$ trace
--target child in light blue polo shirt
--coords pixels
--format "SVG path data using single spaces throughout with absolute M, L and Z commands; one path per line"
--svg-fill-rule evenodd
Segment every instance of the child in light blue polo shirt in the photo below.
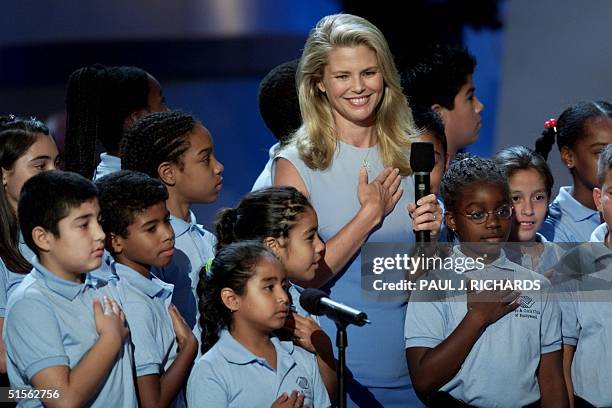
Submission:
M 550 205 L 548 215 L 539 232 L 548 240 L 555 242 L 587 242 L 594 229 L 599 225 L 600 221 L 597 211 L 585 206 L 574 198 L 574 194 L 572 186 L 561 186 L 558 194 Z
M 318 218 L 314 209 L 306 197 L 294 187 L 268 187 L 250 193 L 243 197 L 235 208 L 228 208 L 219 212 L 215 225 L 215 230 L 219 240 L 216 251 L 228 244 L 245 240 L 257 240 L 269 247 L 277 256 L 283 265 L 290 283 L 289 292 L 294 311 L 287 320 L 285 326 L 298 345 L 311 352 L 316 354 L 320 371 L 329 394 L 334 398 L 336 390 L 336 363 L 330 338 L 320 329 L 318 316 L 312 316 L 301 307 L 299 299 L 303 287 L 316 287 L 316 270 L 325 246 L 318 235 Z
M 151 267 L 163 267 L 170 262 L 174 251 L 174 234 L 169 222 L 169 214 L 165 204 L 168 194 L 163 184 L 158 180 L 141 173 L 130 171 L 120 171 L 103 177 L 96 182 L 99 189 L 101 208 L 100 221 L 107 235 L 107 248 L 113 255 L 116 261 L 112 266 L 123 303 L 123 307 L 131 332 L 139 400 L 142 407 L 163 406 L 184 407 L 185 403 L 182 391 L 186 384 L 189 371 L 197 353 L 197 341 L 178 311 L 171 303 L 173 285 L 163 282 L 151 273 Z
M 441 191 L 446 205 L 446 221 L 449 229 L 460 240 L 460 246 L 454 247 L 450 258 L 459 268 L 430 272 L 417 282 L 419 290 L 412 292 L 405 317 L 405 338 L 406 354 L 412 381 L 421 399 L 428 405 L 441 406 L 459 402 L 470 406 L 509 407 L 539 406 L 540 402 L 545 406 L 564 406 L 568 401 L 561 372 L 561 319 L 558 306 L 550 293 L 550 284 L 546 278 L 509 261 L 500 246 L 507 241 L 512 223 L 512 210 L 507 182 L 500 169 L 491 160 L 459 155 L 442 179 Z M 483 286 L 485 282 L 510 282 L 508 287 L 495 290 Z M 441 284 L 453 283 L 450 287 L 430 287 L 431 282 Z M 473 260 L 470 267 L 465 259 Z
M 564 356 L 565 360 L 564 369 L 570 398 L 575 398 L 577 406 L 585 401 L 594 406 L 612 406 L 612 390 L 609 385 L 609 380 L 612 376 L 612 350 L 609 346 L 609 340 L 612 335 L 612 309 L 609 296 L 612 292 L 612 241 L 610 234 L 612 227 L 612 144 L 608 144 L 601 153 L 598 162 L 598 174 L 601 187 L 594 189 L 594 200 L 605 221 L 593 234 L 592 242 L 576 248 L 563 258 L 561 267 L 578 278 L 566 283 L 568 290 L 563 292 L 560 304 L 562 309 L 563 323 Z
M 59 154 L 55 141 L 48 128 L 44 123 L 34 118 L 22 118 L 12 115 L 0 116 L 0 175 L 2 179 L 2 186 L 0 190 L 0 249 L 0 329 L 2 328 L 8 297 L 32 268 L 31 261 L 34 254 L 24 243 L 19 230 L 19 223 L 17 217 L 17 206 L 21 189 L 24 183 L 32 176 L 40 172 L 55 169 L 59 161 Z M 0 343 L 0 373 L 6 373 L 4 346 Z
M 273 162 L 277 152 L 289 142 L 293 133 L 299 128 L 302 122 L 297 91 L 295 83 L 296 77 L 296 72 L 299 62 L 299 58 L 283 63 L 273 68 L 260 82 L 258 92 L 258 104 L 261 117 L 278 142 L 271 146 L 268 153 L 269 159 L 253 185 L 251 191 L 273 186 L 272 173 Z
M 536 151 L 546 159 L 556 139 L 563 164 L 571 171 L 573 185 L 561 187 L 559 193 L 549 207 L 549 213 L 540 231 L 545 238 L 554 242 L 588 242 L 592 232 L 601 222 L 593 199 L 592 190 L 598 186 L 597 175 L 597 157 L 605 145 L 612 142 L 612 104 L 605 101 L 587 101 L 574 104 L 563 111 L 557 121 L 547 123 L 547 128 L 536 142 Z
M 167 267 L 154 269 L 162 279 L 175 285 L 178 290 L 173 299 L 180 311 L 185 313 L 185 319 L 192 328 L 197 329 L 197 302 L 196 291 L 200 270 L 214 255 L 216 240 L 215 236 L 198 224 L 194 214 L 190 210 L 189 215 L 189 222 L 170 214 L 170 223 L 175 234 L 175 254 L 171 263 Z M 196 336 L 200 333 L 194 329 Z
M 493 158 L 503 171 L 508 181 L 513 209 L 514 222 L 511 229 L 509 241 L 518 243 L 505 246 L 508 259 L 524 267 L 549 277 L 553 275 L 553 268 L 562 256 L 564 251 L 561 246 L 549 241 L 538 232 L 546 218 L 554 181 L 550 168 L 542 156 L 536 152 L 524 146 L 513 146 L 501 150 Z
M 179 112 L 163 112 L 147 115 L 141 118 L 131 127 L 122 143 L 122 169 L 140 171 L 151 177 L 160 179 L 167 187 L 169 195 L 166 206 L 170 212 L 170 218 L 175 234 L 175 254 L 171 263 L 161 270 L 154 270 L 159 278 L 174 285 L 173 301 L 189 325 L 197 330 L 196 322 L 198 318 L 197 311 L 196 291 L 200 270 L 214 253 L 215 237 L 199 225 L 190 209 L 194 203 L 212 203 L 217 199 L 222 186 L 223 165 L 215 158 L 213 142 L 209 131 L 193 116 Z
M 273 333 L 284 325 L 289 312 L 289 298 L 287 292 L 287 279 L 282 265 L 269 249 L 257 241 L 244 241 L 224 246 L 216 255 L 209 274 L 203 276 L 197 291 L 201 296 L 202 351 L 204 355 L 197 360 L 188 381 L 187 398 L 190 407 L 269 407 L 276 401 L 285 401 L 290 394 L 311 408 L 330 407 L 330 401 L 318 369 L 316 357 L 312 354 L 288 341 L 282 341 Z
M 562 325 L 564 356 L 564 373 L 570 398 L 574 400 L 574 406 L 612 406 L 612 393 L 609 386 L 609 379 L 612 374 L 612 353 L 608 345 L 612 330 L 612 310 L 610 302 L 612 291 L 612 249 L 603 243 L 591 242 L 584 244 L 568 252 L 561 260 L 558 269 L 567 279 L 558 286 L 560 307 L 562 312 Z
M 125 318 L 119 306 L 112 298 L 117 299 L 117 289 L 91 278 L 87 272 L 99 268 L 103 252 L 105 235 L 98 223 L 99 209 L 96 190 L 91 182 L 76 174 L 57 171 L 51 171 L 34 176 L 24 184 L 18 208 L 19 221 L 26 243 L 39 256 L 34 261 L 32 270 L 10 297 L 7 308 L 3 337 L 7 353 L 7 367 L 12 388 L 39 389 L 41 399 L 19 400 L 20 407 L 37 407 L 60 397 L 67 406 L 122 407 L 135 407 L 137 403 L 132 371 L 132 356 Z

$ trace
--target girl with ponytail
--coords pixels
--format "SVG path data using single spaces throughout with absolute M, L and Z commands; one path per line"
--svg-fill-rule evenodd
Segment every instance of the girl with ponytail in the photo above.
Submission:
M 148 113 L 165 111 L 166 108 L 160 85 L 156 79 L 145 71 L 137 67 L 123 66 L 108 67 L 97 64 L 80 68 L 71 74 L 68 81 L 66 99 L 67 121 L 65 154 L 66 160 L 66 170 L 78 173 L 87 178 L 96 180 L 104 175 L 121 170 L 121 162 L 119 157 L 120 145 L 124 132 L 140 117 Z M 100 163 L 96 169 L 95 151 L 98 141 L 106 151 L 100 155 Z
M 548 241 L 563 242 L 588 242 L 592 232 L 600 223 L 600 218 L 593 200 L 592 189 L 598 186 L 597 169 L 597 162 L 599 154 L 604 147 L 612 141 L 612 104 L 604 101 L 590 101 L 575 104 L 566 109 L 557 120 L 552 119 L 545 124 L 546 128 L 541 138 L 536 141 L 536 151 L 546 159 L 556 140 L 563 164 L 570 170 L 573 181 L 572 186 L 563 186 L 549 208 L 549 213 L 540 232 Z
M 302 287 L 307 286 L 311 287 L 316 286 L 316 271 L 324 246 L 317 233 L 318 227 L 318 220 L 317 215 L 306 197 L 296 189 L 292 187 L 270 187 L 247 194 L 239 203 L 237 207 L 224 209 L 219 212 L 215 225 L 217 240 L 217 251 L 231 243 L 244 240 L 257 240 L 265 244 L 278 256 L 286 270 L 291 282 Z
M 256 407 L 307 406 L 314 408 L 331 406 L 329 399 L 321 378 L 314 355 L 288 341 L 282 341 L 273 333 L 285 325 L 290 303 L 287 291 L 287 279 L 283 266 L 269 248 L 257 241 L 244 241 L 223 246 L 217 253 L 212 263 L 209 273 L 202 277 L 198 285 L 200 320 L 202 328 L 202 356 L 196 361 L 188 381 L 187 390 L 188 406 L 251 406 Z
M 300 293 L 303 287 L 317 287 L 316 271 L 325 246 L 318 236 L 318 219 L 316 213 L 306 197 L 293 187 L 270 187 L 249 193 L 240 202 L 237 207 L 220 210 L 215 225 L 217 237 L 217 251 L 232 243 L 247 240 L 256 240 L 264 244 L 278 257 L 286 272 L 290 283 L 288 288 L 294 312 L 289 315 L 285 327 L 291 334 L 296 344 L 316 354 L 319 368 L 330 396 L 334 397 L 336 390 L 336 366 L 330 339 L 321 329 L 317 319 L 304 310 L 299 303 Z

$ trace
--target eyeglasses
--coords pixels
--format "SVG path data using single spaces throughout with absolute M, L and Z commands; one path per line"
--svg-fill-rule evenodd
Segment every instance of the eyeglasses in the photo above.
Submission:
M 513 207 L 509 205 L 503 205 L 494 211 L 490 212 L 484 211 L 476 211 L 469 214 L 461 214 L 470 219 L 477 224 L 482 224 L 486 222 L 491 214 L 495 214 L 498 219 L 503 220 L 507 220 L 511 218 L 513 211 Z

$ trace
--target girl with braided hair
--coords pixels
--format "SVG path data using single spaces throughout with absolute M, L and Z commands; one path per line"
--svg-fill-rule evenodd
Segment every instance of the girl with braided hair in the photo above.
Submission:
M 160 85 L 155 78 L 140 68 L 127 66 L 105 66 L 97 64 L 80 68 L 72 73 L 68 81 L 66 97 L 67 122 L 65 152 L 65 169 L 78 173 L 87 178 L 95 180 L 105 175 L 121 169 L 119 154 L 120 144 L 125 130 L 140 117 L 148 113 L 165 111 L 166 108 Z M 105 151 L 100 156 L 100 164 L 95 168 L 95 154 L 97 142 L 101 144 Z
M 564 110 L 557 120 L 550 123 L 535 144 L 535 150 L 546 159 L 556 140 L 563 163 L 571 173 L 573 182 L 571 186 L 562 186 L 557 196 L 550 205 L 548 215 L 540 231 L 543 236 L 550 241 L 559 242 L 588 242 L 591 234 L 600 224 L 600 217 L 593 199 L 592 189 L 598 186 L 597 163 L 599 154 L 606 145 L 612 142 L 612 104 L 605 101 L 590 101 L 577 103 Z
M 194 204 L 215 202 L 222 187 L 222 179 L 223 165 L 215 158 L 213 141 L 209 132 L 200 121 L 188 114 L 175 111 L 148 114 L 137 120 L 126 133 L 121 146 L 122 169 L 139 171 L 162 181 L 168 190 L 169 197 L 166 203 L 170 214 L 170 221 L 175 234 L 175 251 L 171 265 L 155 272 L 165 282 L 174 284 L 173 302 L 192 329 L 196 328 L 196 337 L 198 337 L 196 291 L 200 270 L 214 254 L 216 239 L 214 235 L 198 224 L 190 206 Z
M 336 380 L 335 361 L 330 338 L 320 329 L 317 316 L 312 316 L 301 307 L 299 300 L 302 288 L 310 286 L 315 277 L 316 270 L 325 246 L 318 236 L 318 219 L 316 213 L 304 195 L 292 187 L 269 187 L 247 194 L 235 208 L 227 208 L 219 212 L 215 225 L 218 242 L 217 251 L 231 243 L 246 240 L 257 240 L 267 245 L 279 259 L 285 269 L 289 283 L 289 291 L 294 312 L 289 315 L 285 325 L 298 345 L 317 355 L 318 365 L 330 397 L 336 394 Z M 209 317 L 200 314 L 201 324 Z
M 414 386 L 424 402 L 431 407 L 460 407 L 483 406 L 514 407 L 567 406 L 568 402 L 562 371 L 561 315 L 549 281 L 543 276 L 512 262 L 507 258 L 503 245 L 508 239 L 512 224 L 512 208 L 506 176 L 493 160 L 460 154 L 442 177 L 441 191 L 446 207 L 445 217 L 448 230 L 457 236 L 459 243 L 451 251 L 452 264 L 466 266 L 429 272 L 426 278 L 435 281 L 453 281 L 453 286 L 438 290 L 417 290 L 412 292 L 406 313 L 405 328 L 406 356 Z M 483 286 L 484 282 L 504 282 L 504 287 L 492 287 Z M 522 282 L 532 282 L 532 289 Z
M 212 263 L 209 274 L 205 274 L 197 289 L 201 294 L 199 305 L 203 323 L 202 338 L 202 356 L 196 361 L 189 378 L 187 388 L 187 401 L 189 407 L 298 407 L 325 408 L 332 407 L 320 374 L 315 356 L 290 341 L 282 341 L 275 332 L 283 327 L 289 314 L 290 301 L 287 291 L 287 277 L 282 264 L 268 247 L 257 241 L 241 241 L 224 246 L 219 250 Z

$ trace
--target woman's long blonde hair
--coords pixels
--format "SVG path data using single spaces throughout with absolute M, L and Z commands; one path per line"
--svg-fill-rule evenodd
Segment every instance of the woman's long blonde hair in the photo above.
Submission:
M 296 81 L 303 124 L 293 135 L 301 159 L 312 169 L 325 170 L 331 165 L 337 144 L 335 125 L 331 106 L 325 94 L 318 89 L 317 84 L 322 81 L 328 54 L 334 47 L 352 47 L 364 45 L 375 51 L 384 82 L 383 97 L 377 109 L 375 126 L 382 162 L 387 166 L 399 168 L 401 175 L 406 176 L 411 173 L 408 157 L 411 137 L 417 134 L 412 117 L 412 113 L 402 92 L 399 77 L 388 45 L 382 33 L 372 24 L 363 18 L 348 14 L 337 14 L 323 17 L 310 33 L 305 45 L 296 74 Z

